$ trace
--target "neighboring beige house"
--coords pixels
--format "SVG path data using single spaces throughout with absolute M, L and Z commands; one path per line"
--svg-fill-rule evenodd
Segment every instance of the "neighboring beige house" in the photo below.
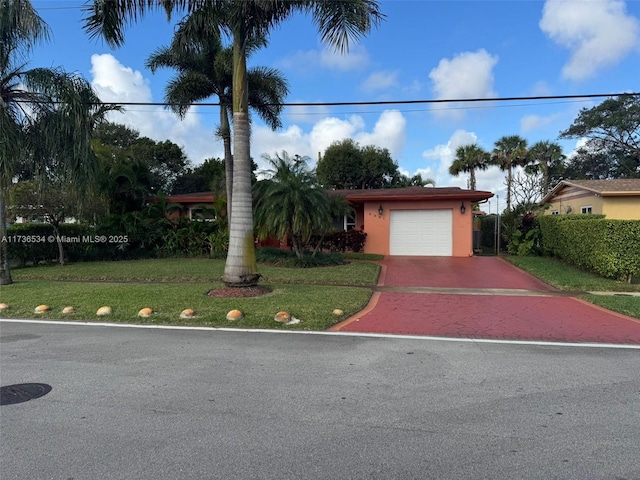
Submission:
M 550 192 L 542 199 L 541 204 L 549 205 L 544 214 L 603 214 L 609 219 L 632 220 L 640 220 L 640 179 L 614 179 L 610 180 L 563 180 Z

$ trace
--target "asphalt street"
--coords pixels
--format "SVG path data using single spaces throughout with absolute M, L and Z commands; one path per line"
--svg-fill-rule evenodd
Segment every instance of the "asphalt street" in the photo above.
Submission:
M 508 344 L 420 339 L 282 333 L 170 330 L 0 322 L 0 369 L 2 388 L 33 382 L 52 387 L 40 398 L 0 406 L 1 479 L 103 480 L 218 479 L 640 479 L 640 349 Z

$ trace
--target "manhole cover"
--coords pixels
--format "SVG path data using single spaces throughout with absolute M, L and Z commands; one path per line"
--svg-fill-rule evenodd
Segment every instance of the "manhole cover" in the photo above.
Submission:
M 18 384 L 0 387 L 0 405 L 10 405 L 24 402 L 41 397 L 49 393 L 52 389 L 51 385 L 40 383 L 26 383 L 24 384 Z

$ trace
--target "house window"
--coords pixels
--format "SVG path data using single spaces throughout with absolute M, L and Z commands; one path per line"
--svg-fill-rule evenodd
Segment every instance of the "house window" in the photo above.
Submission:
M 559 211 L 557 210 L 552 210 L 551 213 L 551 215 L 559 215 Z
M 592 212 L 592 206 L 584 206 L 582 207 L 581 208 L 581 213 L 584 214 L 591 214 Z
M 354 216 L 346 216 L 345 214 L 344 219 L 344 229 L 345 231 L 349 231 L 355 228 L 356 226 L 356 221 Z

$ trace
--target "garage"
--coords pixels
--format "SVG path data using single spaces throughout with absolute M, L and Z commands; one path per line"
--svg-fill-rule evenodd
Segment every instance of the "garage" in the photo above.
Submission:
M 440 209 L 438 210 L 391 210 L 390 215 L 390 254 L 408 256 L 452 256 L 453 235 L 452 220 L 452 209 Z

